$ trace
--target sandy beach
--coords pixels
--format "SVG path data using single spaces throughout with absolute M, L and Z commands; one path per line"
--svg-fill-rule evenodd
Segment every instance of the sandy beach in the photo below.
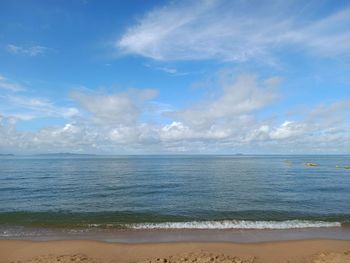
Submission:
M 269 263 L 276 262 L 331 262 L 335 263 L 346 262 L 350 262 L 350 241 L 330 240 L 311 240 L 256 243 L 245 244 L 233 243 L 222 243 L 218 242 L 212 243 L 196 243 L 192 242 L 164 243 L 132 244 L 109 243 L 96 241 L 81 241 L 77 240 L 61 241 L 34 241 L 0 240 L 0 262 L 4 263 L 15 262 L 30 262 L 34 263 L 45 262 L 122 262 L 152 262 L 224 262 L 228 263 L 235 262 L 264 262 Z

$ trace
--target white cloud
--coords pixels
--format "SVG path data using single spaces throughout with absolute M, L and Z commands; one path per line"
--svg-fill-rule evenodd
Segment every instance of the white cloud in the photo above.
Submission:
M 174 118 L 193 127 L 202 128 L 200 129 L 207 128 L 215 124 L 227 122 L 229 123 L 242 115 L 249 114 L 261 109 L 275 101 L 278 96 L 276 89 L 276 85 L 280 78 L 272 78 L 259 83 L 254 75 L 241 75 L 235 79 L 229 74 L 224 73 L 220 78 L 221 86 L 221 91 L 218 96 L 212 95 L 210 100 L 204 101 L 188 109 L 168 113 L 169 116 Z
M 80 112 L 77 108 L 73 107 L 58 106 L 48 99 L 30 96 L 8 95 L 0 95 L 0 100 L 1 104 L 0 107 L 0 111 L 8 116 L 11 116 L 19 120 L 31 120 L 36 118 L 51 117 L 55 117 L 70 118 L 79 115 Z
M 173 3 L 157 8 L 150 12 L 145 14 L 135 25 L 130 27 L 116 42 L 116 47 L 126 53 L 136 54 L 158 60 L 180 60 L 217 59 L 227 61 L 244 61 L 252 59 L 269 61 L 273 60 L 272 51 L 282 48 L 289 48 L 293 46 L 324 56 L 350 55 L 350 8 L 345 9 L 316 19 L 314 15 L 321 3 L 294 1 L 232 1 L 218 0 L 208 1 L 202 0 Z
M 166 73 L 176 75 L 180 75 L 184 73 L 179 73 L 177 69 L 172 67 L 163 67 L 153 66 L 149 64 L 145 64 L 145 67 L 156 70 L 162 71 Z
M 19 84 L 0 75 L 0 88 L 6 91 L 0 94 L 0 112 L 7 115 L 19 120 L 31 120 L 36 118 L 45 117 L 57 117 L 70 118 L 79 115 L 79 111 L 77 108 L 73 107 L 58 106 L 53 102 L 48 99 L 39 97 L 24 95 L 29 93 L 30 89 Z
M 109 95 L 90 94 L 79 92 L 72 93 L 71 97 L 75 100 L 88 112 L 92 115 L 92 119 L 97 123 L 106 125 L 127 124 L 133 124 L 137 122 L 145 102 L 153 98 L 157 95 L 157 91 L 150 89 L 143 90 L 130 90 L 127 92 Z
M 307 48 L 310 52 L 316 52 L 325 56 L 333 56 L 350 55 L 350 8 L 342 10 L 323 19 L 321 19 L 304 27 L 292 30 L 281 35 L 281 41 L 299 44 L 303 47 Z
M 166 125 L 163 126 L 160 131 L 161 138 L 165 141 L 169 140 L 190 139 L 194 137 L 192 133 L 193 133 L 190 129 L 189 127 L 184 126 L 184 124 L 183 123 L 174 121 L 170 124 Z
M 25 88 L 21 85 L 17 83 L 11 81 L 6 78 L 2 75 L 0 75 L 0 89 L 4 89 L 9 91 L 16 92 L 25 90 Z
M 280 139 L 289 139 L 296 136 L 300 135 L 304 135 L 305 131 L 306 125 L 294 122 L 288 121 L 286 121 L 269 133 L 270 138 L 279 140 Z
M 48 50 L 48 48 L 40 45 L 28 46 L 27 47 L 15 45 L 13 44 L 9 44 L 6 46 L 6 50 L 10 53 L 17 55 L 22 55 L 26 56 L 33 57 L 39 56 L 45 54 Z

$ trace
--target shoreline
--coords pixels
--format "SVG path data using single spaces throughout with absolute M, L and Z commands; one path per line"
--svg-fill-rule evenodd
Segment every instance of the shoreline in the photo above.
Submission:
M 217 242 L 172 242 L 137 244 L 130 244 L 112 243 L 88 240 L 35 241 L 5 240 L 0 240 L 0 261 L 5 263 L 17 261 L 22 262 L 69 262 L 73 261 L 96 262 L 161 262 L 181 262 L 182 259 L 188 258 L 188 262 L 195 259 L 199 262 L 208 262 L 202 260 L 211 258 L 215 262 L 221 262 L 215 260 L 220 258 L 227 260 L 222 262 L 281 262 L 350 262 L 350 241 L 340 240 L 315 239 L 311 240 L 277 241 L 273 242 L 251 243 Z M 339 259 L 343 261 L 334 261 L 334 259 Z
M 77 229 L 30 227 L 7 228 L 0 229 L 0 240 L 16 240 L 39 241 L 72 240 L 89 240 L 128 244 L 147 243 L 178 242 L 225 242 L 248 243 L 301 240 L 318 239 L 341 240 L 350 240 L 350 227 L 345 226 L 343 227 L 330 227 L 310 228 L 288 229 L 113 229 L 93 228 L 87 229 L 85 228 Z

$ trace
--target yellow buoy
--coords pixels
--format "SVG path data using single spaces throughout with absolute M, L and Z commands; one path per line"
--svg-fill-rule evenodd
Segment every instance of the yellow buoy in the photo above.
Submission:
M 315 163 L 306 163 L 303 165 L 308 166 L 319 166 L 319 164 Z

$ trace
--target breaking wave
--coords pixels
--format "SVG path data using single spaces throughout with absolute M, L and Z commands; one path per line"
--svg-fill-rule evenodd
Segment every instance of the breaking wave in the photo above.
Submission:
M 276 221 L 257 221 L 235 220 L 224 220 L 222 221 L 202 221 L 180 222 L 173 222 L 151 223 L 146 223 L 128 224 L 126 228 L 137 229 L 288 229 L 311 228 L 334 227 L 341 227 L 341 223 L 339 222 L 312 221 L 306 220 L 298 220 Z

